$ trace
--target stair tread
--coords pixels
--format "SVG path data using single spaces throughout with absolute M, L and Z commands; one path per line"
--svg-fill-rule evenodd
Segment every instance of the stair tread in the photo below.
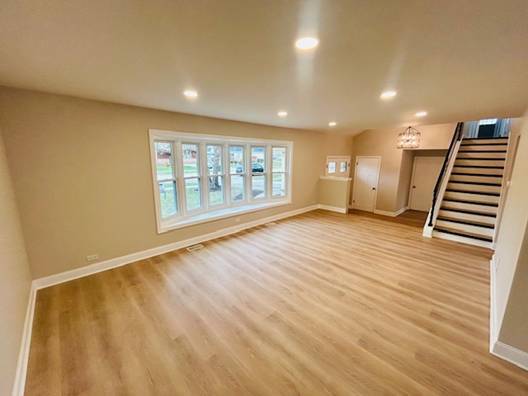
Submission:
M 489 175 L 485 173 L 482 174 L 478 173 L 466 173 L 456 172 L 452 172 L 451 175 L 460 176 L 466 176 L 485 177 L 498 177 L 502 178 L 502 175 Z
M 434 230 L 447 233 L 450 234 L 468 238 L 476 239 L 488 242 L 492 242 L 493 238 L 489 236 L 476 235 L 471 233 L 468 233 L 457 230 L 451 230 L 451 229 L 440 226 L 436 226 L 435 225 Z
M 498 207 L 498 203 L 479 202 L 464 200 L 448 198 L 444 198 L 444 200 L 442 201 L 452 202 L 467 203 L 465 204 L 480 205 L 487 206 Z
M 478 185 L 485 186 L 491 186 L 500 187 L 503 185 L 500 183 L 489 183 L 475 182 L 467 181 L 451 180 L 450 178 L 449 183 L 451 184 L 455 183 L 460 184 Z
M 462 220 L 445 216 L 441 216 L 437 217 L 437 220 L 449 221 L 450 222 L 462 224 L 467 225 L 489 229 L 495 229 L 494 225 L 490 225 L 490 224 L 471 221 L 462 219 Z
M 491 166 L 473 165 L 465 165 L 455 164 L 454 167 L 465 168 L 470 168 L 489 169 L 504 169 L 504 166 Z
M 507 153 L 507 150 L 459 150 L 458 153 Z
M 457 212 L 472 215 L 484 216 L 492 218 L 496 218 L 496 214 L 489 213 L 485 212 L 481 212 L 464 209 L 460 209 L 447 207 L 442 206 L 441 205 L 440 210 L 455 212 Z
M 506 158 L 496 158 L 478 157 L 458 157 L 457 155 L 457 161 L 506 161 Z
M 449 189 L 444 190 L 447 192 L 449 192 L 460 193 L 478 195 L 493 196 L 499 197 L 500 195 L 500 193 L 487 192 L 481 192 L 465 190 Z

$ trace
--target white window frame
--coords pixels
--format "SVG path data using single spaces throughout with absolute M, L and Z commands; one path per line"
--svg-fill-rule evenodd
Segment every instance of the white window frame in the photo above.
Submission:
M 257 139 L 240 137 L 180 132 L 155 129 L 149 129 L 149 142 L 150 146 L 153 187 L 156 216 L 157 232 L 161 233 L 197 224 L 270 208 L 291 203 L 292 183 L 293 142 L 267 139 Z M 158 141 L 172 143 L 173 151 L 173 168 L 175 172 L 178 209 L 176 214 L 167 218 L 161 219 L 160 199 L 156 174 L 156 156 L 154 143 Z M 182 144 L 197 144 L 199 148 L 199 171 L 201 194 L 201 208 L 187 212 L 186 205 L 186 196 L 184 186 Z M 224 193 L 224 204 L 209 207 L 209 170 L 207 164 L 207 145 L 222 145 Z M 245 169 L 243 174 L 245 186 L 245 196 L 243 201 L 232 202 L 231 197 L 231 175 L 229 157 L 229 146 L 242 146 L 244 150 Z M 266 183 L 266 194 L 264 198 L 253 199 L 251 192 L 252 171 L 251 162 L 251 147 L 262 146 L 266 147 L 264 172 Z M 272 147 L 286 147 L 286 196 L 272 197 Z

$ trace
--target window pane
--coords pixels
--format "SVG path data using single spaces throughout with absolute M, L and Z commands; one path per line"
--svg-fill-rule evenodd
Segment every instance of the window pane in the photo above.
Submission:
M 276 173 L 272 175 L 272 195 L 275 197 L 281 196 L 285 196 L 286 194 L 286 178 L 285 174 L 281 173 Z
M 251 158 L 252 172 L 255 173 L 263 173 L 265 170 L 265 157 L 266 147 L 251 147 Z
M 161 211 L 161 219 L 166 218 L 175 215 L 177 212 L 177 203 L 175 182 L 173 181 L 159 183 L 159 191 Z
M 183 161 L 183 165 L 184 177 L 188 177 L 199 176 L 199 148 L 197 144 L 182 144 Z
M 206 149 L 207 153 L 207 157 L 208 173 L 211 175 L 223 174 L 222 153 L 222 146 L 218 145 L 207 145 Z
M 167 142 L 155 142 L 156 160 L 156 170 L 157 180 L 163 180 L 174 179 L 173 169 L 172 164 L 172 144 Z
M 328 162 L 328 173 L 335 173 L 336 171 L 336 162 L 332 161 L 330 162 Z
M 224 203 L 224 189 L 223 176 L 209 176 L 208 180 L 209 190 L 209 205 L 212 206 L 216 205 L 220 205 Z
M 231 200 L 236 202 L 239 201 L 243 201 L 245 198 L 245 176 L 243 175 L 232 175 L 231 178 Z
M 275 172 L 285 172 L 286 170 L 286 148 L 282 147 L 273 147 L 272 150 L 272 171 Z
M 200 186 L 199 178 L 191 178 L 189 179 L 185 179 L 185 186 L 186 206 L 189 211 L 197 209 L 201 207 Z
M 347 171 L 347 162 L 343 161 L 341 162 L 340 163 L 340 173 L 343 173 Z
M 252 176 L 252 186 L 251 184 L 252 192 L 252 197 L 255 199 L 265 198 L 265 191 L 266 193 L 265 185 L 266 187 L 265 179 L 265 175 L 260 175 L 256 176 Z
M 244 173 L 245 164 L 244 163 L 244 147 L 240 146 L 230 146 L 229 149 L 230 173 L 233 174 L 240 174 Z

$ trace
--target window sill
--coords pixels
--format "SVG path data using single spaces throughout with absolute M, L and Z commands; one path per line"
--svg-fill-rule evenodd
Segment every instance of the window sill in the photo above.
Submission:
M 320 176 L 320 179 L 325 180 L 330 180 L 339 181 L 343 182 L 350 181 L 353 179 L 349 177 L 333 176 Z
M 253 203 L 239 206 L 239 207 L 224 208 L 199 214 L 182 219 L 177 219 L 161 224 L 158 230 L 159 234 L 173 230 L 187 227 L 226 218 L 272 208 L 285 205 L 290 204 L 292 200 L 283 199 L 282 200 L 262 203 Z

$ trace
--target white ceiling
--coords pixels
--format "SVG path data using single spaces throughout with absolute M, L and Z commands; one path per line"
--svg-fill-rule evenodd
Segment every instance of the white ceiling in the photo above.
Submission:
M 528 1 L 462 0 L 330 0 L 308 1 L 280 0 L 45 0 L 2 0 L 0 11 L 0 84 L 148 107 L 258 123 L 310 129 L 327 129 L 328 121 L 337 120 L 339 132 L 356 132 L 363 129 L 398 125 L 415 120 L 414 113 L 423 109 L 430 113 L 421 123 L 434 123 L 495 116 L 519 116 L 528 104 Z M 299 53 L 294 46 L 295 39 L 305 35 L 318 36 L 320 46 L 312 53 Z M 389 103 L 379 100 L 381 90 L 395 88 L 399 95 Z M 197 88 L 200 97 L 191 103 L 180 94 L 187 88 Z M 285 109 L 290 114 L 284 119 L 277 117 L 277 111 Z

